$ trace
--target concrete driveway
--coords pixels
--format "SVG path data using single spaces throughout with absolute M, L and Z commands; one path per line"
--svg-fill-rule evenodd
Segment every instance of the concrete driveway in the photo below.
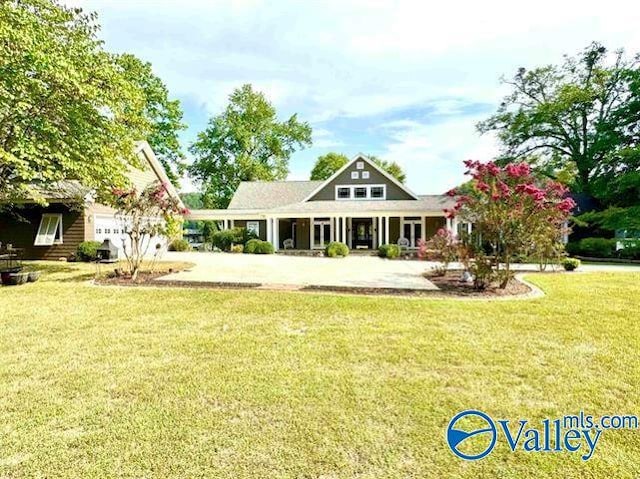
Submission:
M 293 289 L 311 286 L 330 287 L 372 288 L 414 290 L 436 290 L 439 288 L 421 275 L 430 267 L 429 263 L 416 261 L 391 261 L 372 256 L 351 256 L 344 258 L 305 257 L 278 255 L 261 255 L 218 253 L 202 253 L 190 252 L 186 253 L 168 252 L 162 260 L 191 262 L 196 265 L 189 270 L 171 274 L 158 279 L 168 281 L 262 284 L 266 287 L 289 287 Z

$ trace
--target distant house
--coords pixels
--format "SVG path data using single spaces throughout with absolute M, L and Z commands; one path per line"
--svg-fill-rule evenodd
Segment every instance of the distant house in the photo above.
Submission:
M 443 209 L 453 207 L 454 200 L 444 195 L 418 195 L 414 193 L 364 155 L 358 155 L 325 181 L 241 182 L 227 209 L 207 210 L 192 210 L 188 219 L 197 220 L 218 220 L 224 228 L 238 226 L 253 230 L 261 239 L 271 242 L 276 249 L 289 248 L 304 250 L 322 249 L 330 241 L 341 241 L 356 249 L 373 249 L 382 244 L 403 242 L 410 248 L 417 248 L 420 240 L 425 240 L 433 236 L 439 228 L 445 227 L 455 231 L 468 225 L 458 225 L 457 220 L 446 218 Z
M 15 248 L 23 249 L 25 259 L 43 259 L 52 260 L 69 257 L 75 253 L 79 243 L 87 240 L 103 241 L 108 238 L 121 252 L 128 239 L 123 229 L 124 221 L 115 217 L 115 210 L 107 206 L 94 202 L 91 198 L 90 192 L 75 182 L 65 182 L 43 193 L 48 203 L 46 207 L 29 200 L 23 201 L 17 215 L 0 211 L 0 242 L 3 248 L 10 244 Z M 168 192 L 182 205 L 180 198 L 170 182 L 163 167 L 156 157 L 150 146 L 144 141 L 136 144 L 136 152 L 144 166 L 142 170 L 130 168 L 128 176 L 133 185 L 141 190 L 157 180 L 168 184 Z M 163 244 L 162 237 L 155 240 Z

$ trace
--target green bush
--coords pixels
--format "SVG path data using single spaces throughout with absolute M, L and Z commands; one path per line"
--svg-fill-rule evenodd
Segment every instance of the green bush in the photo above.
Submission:
M 401 252 L 399 246 L 394 244 L 383 244 L 378 249 L 378 255 L 383 258 L 393 259 L 399 257 Z
M 243 228 L 238 227 L 216 232 L 212 236 L 212 245 L 223 251 L 230 251 L 232 245 L 237 244 L 245 245 L 250 240 L 256 238 L 256 234 Z
M 250 254 L 254 254 L 256 253 L 256 249 L 261 242 L 262 244 L 262 241 L 258 239 L 251 239 L 245 244 L 244 253 Z
M 101 243 L 97 241 L 84 241 L 78 245 L 76 254 L 77 260 L 87 262 L 95 261 L 97 258 L 97 250 L 101 245 Z
M 566 271 L 572 271 L 576 269 L 581 265 L 581 261 L 579 259 L 573 258 L 566 258 L 562 261 L 562 265 Z
M 640 246 L 628 246 L 618 251 L 618 256 L 623 259 L 627 259 L 640 260 Z
M 571 242 L 566 245 L 566 249 L 569 254 L 588 257 L 605 258 L 610 258 L 615 256 L 616 250 L 616 240 L 604 238 L 591 237 L 589 238 L 585 238 L 577 242 Z
M 244 246 L 241 244 L 235 244 L 231 246 L 230 251 L 232 253 L 243 253 L 244 249 Z
M 274 247 L 270 242 L 264 241 L 260 241 L 256 246 L 255 250 L 255 254 L 272 254 L 276 251 L 274 251 Z
M 191 250 L 191 246 L 190 245 L 186 239 L 175 239 L 169 244 L 168 249 L 169 251 L 173 251 L 182 252 Z
M 343 243 L 339 242 L 330 242 L 325 249 L 326 256 L 331 257 L 345 257 L 349 255 L 349 249 L 347 245 Z

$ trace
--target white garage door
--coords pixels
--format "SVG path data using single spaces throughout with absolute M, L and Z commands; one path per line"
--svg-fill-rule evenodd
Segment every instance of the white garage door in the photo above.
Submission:
M 130 251 L 130 241 L 128 236 L 124 231 L 125 224 L 122 220 L 118 219 L 111 215 L 95 215 L 94 220 L 94 236 L 96 241 L 102 242 L 106 239 L 110 240 L 112 244 L 118 248 L 119 258 L 125 258 L 123 247 Z M 146 256 L 152 256 L 156 251 L 156 245 L 160 243 L 162 251 L 166 251 L 167 243 L 165 237 L 155 236 L 148 240 L 146 240 L 142 246 L 146 251 Z

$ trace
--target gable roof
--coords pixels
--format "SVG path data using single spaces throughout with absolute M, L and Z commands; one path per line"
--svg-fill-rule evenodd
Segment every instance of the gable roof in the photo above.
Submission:
M 173 199 L 177 201 L 180 208 L 185 208 L 185 207 L 177 191 L 167 175 L 164 167 L 157 158 L 149 144 L 145 141 L 138 141 L 136 144 L 136 154 L 141 154 L 146 160 L 149 166 L 161 183 L 165 184 L 167 192 Z
M 323 181 L 276 181 L 272 182 L 262 181 L 254 181 L 252 182 L 241 182 L 236 191 L 227 209 L 250 209 L 258 207 L 261 209 L 268 209 L 280 207 L 303 201 L 310 193 L 320 185 L 324 183 Z
M 355 156 L 341 168 L 326 180 L 319 185 L 319 186 L 301 201 L 307 202 L 311 199 L 325 187 L 357 161 L 362 160 L 368 161 L 369 165 L 405 192 L 416 201 L 420 198 L 417 195 L 407 188 L 407 187 L 365 155 L 359 153 Z

